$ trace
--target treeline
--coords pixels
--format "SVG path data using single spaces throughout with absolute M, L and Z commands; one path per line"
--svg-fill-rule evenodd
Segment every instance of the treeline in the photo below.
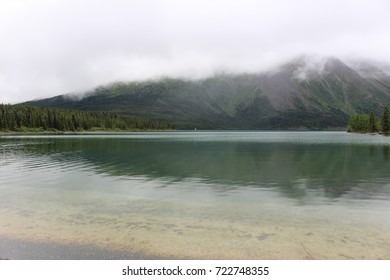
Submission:
M 100 130 L 156 130 L 171 129 L 170 125 L 154 121 L 149 121 L 136 118 L 126 115 L 122 115 L 114 113 L 94 112 L 82 112 L 70 110 L 43 108 L 33 107 L 21 105 L 8 105 L 0 104 L 0 131 L 77 131 Z
M 378 119 L 372 111 L 369 115 L 365 114 L 357 114 L 352 116 L 349 121 L 348 126 L 348 132 L 371 133 L 377 133 L 390 134 L 390 116 L 389 111 L 386 106 L 380 119 Z

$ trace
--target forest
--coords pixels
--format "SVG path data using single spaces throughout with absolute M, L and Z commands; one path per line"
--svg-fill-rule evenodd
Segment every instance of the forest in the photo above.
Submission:
M 169 124 L 137 118 L 127 115 L 123 115 L 115 113 L 97 112 L 82 112 L 73 110 L 69 110 L 45 108 L 40 108 L 31 106 L 19 105 L 10 105 L 0 104 L 0 131 L 6 132 L 11 131 L 21 132 L 38 131 L 80 131 L 103 130 L 111 131 L 148 130 L 158 130 L 173 129 Z
M 131 116 L 127 114 L 123 114 L 111 112 L 91 112 L 62 109 L 58 109 L 20 105 L 16 105 L 0 104 L 0 131 L 7 132 L 28 132 L 61 131 L 77 132 L 86 131 L 120 131 L 143 130 L 161 130 L 174 129 L 174 127 L 168 123 Z M 370 114 L 356 114 L 352 116 L 349 121 L 347 131 L 349 132 L 390 134 L 390 114 L 388 108 L 385 107 L 382 115 L 379 119 L 372 111 Z
M 383 134 L 388 135 L 390 134 L 390 116 L 389 111 L 387 107 L 385 107 L 380 119 L 378 119 L 372 111 L 370 114 L 356 114 L 351 117 L 348 124 L 348 132 L 369 133 L 379 133 Z

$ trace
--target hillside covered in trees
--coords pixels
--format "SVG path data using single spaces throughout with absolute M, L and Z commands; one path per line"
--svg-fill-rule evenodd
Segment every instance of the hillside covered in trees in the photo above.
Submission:
M 78 131 L 101 130 L 148 130 L 171 129 L 170 125 L 154 121 L 146 121 L 126 115 L 126 116 L 114 113 L 94 112 L 82 112 L 71 110 L 67 110 L 42 108 L 20 105 L 8 105 L 0 104 L 0 131 Z
M 390 76 L 387 71 L 370 64 L 349 65 L 336 58 L 325 59 L 317 64 L 305 58 L 298 58 L 270 72 L 256 73 L 222 74 L 199 80 L 166 78 L 155 80 L 117 83 L 99 87 L 80 95 L 70 94 L 26 102 L 25 105 L 94 112 L 108 112 L 134 116 L 140 119 L 148 119 L 159 122 L 172 124 L 178 129 L 304 129 L 312 130 L 325 129 L 346 129 L 350 116 L 357 114 L 368 114 L 373 111 L 379 117 L 385 106 L 390 107 Z

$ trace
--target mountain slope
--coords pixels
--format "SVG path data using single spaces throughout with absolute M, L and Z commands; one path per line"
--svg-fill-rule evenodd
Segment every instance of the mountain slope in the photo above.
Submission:
M 335 58 L 328 58 L 314 64 L 306 58 L 300 57 L 271 72 L 254 74 L 220 75 L 197 81 L 167 78 L 155 81 L 120 83 L 98 88 L 85 94 L 84 98 L 75 98 L 69 95 L 62 95 L 51 98 L 27 102 L 28 105 L 92 111 L 112 111 L 152 120 L 169 123 L 180 129 L 191 129 L 195 128 L 214 129 L 290 129 L 298 128 L 319 129 L 345 127 L 350 115 L 354 113 L 367 113 L 372 111 L 379 115 L 384 106 L 390 106 L 390 77 L 379 68 L 368 64 L 352 67 Z

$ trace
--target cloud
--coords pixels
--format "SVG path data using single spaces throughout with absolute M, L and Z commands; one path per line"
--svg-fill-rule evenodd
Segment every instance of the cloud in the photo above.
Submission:
M 0 102 L 17 102 L 71 92 L 82 92 L 97 86 L 117 81 L 128 81 L 154 78 L 162 76 L 203 78 L 217 71 L 248 72 L 263 71 L 301 54 L 316 54 L 324 56 L 367 58 L 389 63 L 390 35 L 389 2 L 384 0 L 354 1 L 265 0 L 261 1 L 249 0 L 232 1 L 224 0 L 191 0 L 187 1 L 173 0 L 93 0 L 80 1 L 70 0 L 2 0 L 0 4 Z

